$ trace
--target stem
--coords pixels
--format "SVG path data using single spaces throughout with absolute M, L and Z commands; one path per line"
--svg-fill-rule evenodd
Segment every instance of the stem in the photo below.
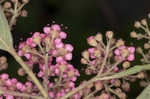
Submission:
M 44 72 L 45 75 L 44 86 L 47 93 L 48 95 L 48 57 L 49 59 L 48 54 L 46 54 L 45 57 L 45 74 Z
M 61 82 L 62 81 L 63 71 L 61 71 L 61 73 L 59 77 L 59 81 L 57 82 L 53 88 L 57 87 Z
M 17 9 L 18 5 L 18 1 L 17 1 L 14 6 L 14 9 L 12 15 L 13 13 L 13 15 L 9 23 L 9 24 L 11 30 L 13 25 L 15 21 L 15 20 L 18 16 L 18 12 Z
M 8 51 L 16 60 L 23 68 L 31 78 L 35 84 L 36 84 L 40 91 L 46 99 L 48 96 L 47 92 L 46 92 L 39 81 L 34 74 L 23 61 L 17 54 L 13 49 L 8 49 Z
M 67 94 L 61 98 L 59 99 L 66 99 L 74 94 L 80 90 L 84 88 L 88 85 L 94 82 L 95 82 L 96 78 L 95 80 L 95 76 L 94 78 L 86 82 L 82 85 L 76 88 L 72 91 Z
M 109 73 L 110 72 L 118 65 L 124 60 L 122 59 L 118 61 L 106 72 Z
M 43 48 L 40 43 L 38 45 L 42 53 L 44 54 L 45 52 Z
M 44 97 L 38 96 L 34 96 L 29 94 L 17 92 L 12 91 L 8 91 L 4 90 L 6 91 L 0 90 L 0 94 L 8 94 L 14 96 L 25 97 L 37 99 L 44 99 Z
M 111 39 L 109 39 L 109 40 L 106 47 L 106 56 L 105 54 L 103 65 L 102 63 L 101 68 L 98 74 L 99 75 L 102 73 L 107 60 L 109 53 L 110 44 L 111 42 L 110 43 Z
M 37 52 L 31 51 L 29 51 L 27 52 L 38 56 L 42 58 L 43 60 L 44 58 L 44 56 L 43 56 Z
M 98 90 L 95 90 L 92 92 L 83 99 L 87 99 L 94 95 L 97 91 Z

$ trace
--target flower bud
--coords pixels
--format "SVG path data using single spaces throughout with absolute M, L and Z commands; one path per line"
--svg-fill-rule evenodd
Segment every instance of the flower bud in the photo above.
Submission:
M 64 64 L 63 64 L 59 66 L 60 71 L 63 71 L 67 69 L 67 66 Z
M 126 99 L 126 94 L 122 92 L 118 94 L 118 97 L 121 99 Z
M 81 63 L 83 64 L 87 64 L 88 62 L 85 58 L 81 58 Z
M 146 19 L 142 19 L 141 22 L 145 27 L 147 24 L 147 23 Z
M 149 49 L 150 48 L 150 44 L 149 43 L 145 43 L 144 46 L 145 49 Z
M 101 40 L 102 42 L 102 35 L 103 34 L 100 33 L 96 34 L 95 39 L 100 42 Z
M 5 64 L 7 62 L 7 58 L 5 56 L 1 56 L 0 59 L 0 64 Z
M 103 87 L 103 85 L 101 81 L 99 81 L 95 83 L 95 86 L 96 90 L 101 90 Z
M 129 51 L 126 49 L 122 49 L 121 52 L 121 56 L 124 58 L 128 56 L 129 55 Z
M 37 44 L 40 44 L 41 40 L 41 37 L 39 32 L 35 32 L 33 36 L 32 41 Z
M 67 74 L 68 72 L 68 77 L 72 77 L 76 74 L 72 71 L 68 71 Z
M 89 60 L 89 52 L 87 51 L 86 51 L 82 52 L 83 59 L 84 58 L 88 60 Z
M 141 87 L 145 87 L 149 84 L 145 81 L 141 81 L 140 84 Z
M 28 0 L 22 0 L 23 3 L 28 3 L 30 1 Z
M 27 10 L 22 10 L 21 13 L 22 18 L 23 17 L 27 17 L 28 14 Z
M 20 68 L 18 71 L 18 75 L 20 76 L 24 76 L 25 74 L 25 70 L 24 72 L 23 68 Z
M 116 46 L 118 47 L 124 45 L 124 41 L 120 39 L 120 40 L 117 41 Z
M 106 93 L 102 93 L 97 99 L 110 99 L 110 95 Z
M 133 38 L 137 38 L 137 33 L 133 31 L 133 32 L 130 33 L 130 36 Z
M 94 37 L 92 36 L 87 39 L 89 45 L 94 46 L 94 47 L 97 46 L 97 43 Z
M 141 72 L 137 74 L 137 78 L 142 79 L 146 78 L 145 77 L 145 76 L 144 72 Z
M 111 31 L 107 31 L 106 34 L 106 38 L 107 36 L 110 40 L 113 36 L 113 32 Z
M 117 87 L 119 87 L 121 84 L 120 80 L 115 80 L 114 85 Z
M 5 2 L 4 4 L 4 8 L 8 9 L 12 7 L 10 6 L 12 6 L 10 2 Z
M 130 88 L 130 84 L 128 82 L 124 82 L 121 86 L 122 86 L 122 89 L 126 91 L 127 92 L 128 92 Z
M 99 57 L 101 56 L 101 54 L 100 50 L 95 50 L 94 52 L 94 56 Z
M 123 63 L 123 68 L 126 69 L 130 67 L 130 62 L 126 61 Z
M 143 51 L 141 47 L 139 47 L 135 50 L 140 54 L 144 52 Z
M 140 28 L 141 27 L 141 23 L 138 21 L 136 21 L 134 25 L 136 28 Z

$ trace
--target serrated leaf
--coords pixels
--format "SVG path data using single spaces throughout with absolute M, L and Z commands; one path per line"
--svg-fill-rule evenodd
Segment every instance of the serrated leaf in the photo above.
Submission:
M 142 92 L 136 99 L 150 99 L 150 85 L 148 85 Z
M 8 22 L 1 7 L 0 8 L 0 49 L 7 51 L 7 46 L 10 46 L 8 47 L 13 48 L 13 42 L 11 32 L 9 27 Z

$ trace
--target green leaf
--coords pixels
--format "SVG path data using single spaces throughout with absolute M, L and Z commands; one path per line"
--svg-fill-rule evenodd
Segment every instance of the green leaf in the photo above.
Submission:
M 1 7 L 0 8 L 0 49 L 7 51 L 9 46 L 9 48 L 13 48 L 13 42 L 11 32 L 9 27 L 8 22 Z
M 139 65 L 129 68 L 129 69 L 122 72 L 118 73 L 114 75 L 113 76 L 113 77 L 118 78 L 130 75 L 135 74 L 144 70 L 150 70 L 150 64 L 145 64 L 147 65 Z
M 137 65 L 128 69 L 124 71 L 120 72 L 108 77 L 107 77 L 102 78 L 106 80 L 107 79 L 121 78 L 124 77 L 135 74 L 142 71 L 146 70 L 150 70 L 150 64 L 145 64 L 147 65 Z
M 150 99 L 150 85 L 148 85 L 142 92 L 136 99 Z

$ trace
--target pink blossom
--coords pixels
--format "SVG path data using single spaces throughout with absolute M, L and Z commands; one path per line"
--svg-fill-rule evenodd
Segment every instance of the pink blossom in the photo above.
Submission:
M 56 38 L 54 41 L 56 45 L 57 44 L 61 43 L 61 39 L 60 38 Z
M 53 30 L 60 31 L 61 28 L 60 27 L 58 24 L 53 24 L 51 27 Z
M 35 32 L 32 37 L 34 38 L 38 36 L 40 36 L 40 32 Z
M 74 48 L 73 47 L 71 44 L 66 44 L 65 47 L 66 50 L 70 52 L 72 52 Z
M 16 84 L 17 89 L 22 89 L 23 88 L 23 84 L 19 82 Z
M 24 42 L 19 44 L 19 49 L 23 48 L 25 44 Z
M 72 53 L 69 53 L 65 55 L 65 59 L 68 60 L 72 60 Z
M 5 73 L 4 73 L 2 74 L 1 75 L 1 79 L 5 80 L 9 78 L 9 75 Z
M 54 92 L 49 92 L 49 96 L 52 98 L 54 98 Z
M 94 48 L 89 48 L 88 51 L 90 53 L 94 53 L 95 48 L 94 50 Z
M 119 49 L 117 49 L 114 51 L 115 55 L 120 55 L 120 53 Z
M 45 74 L 41 71 L 40 71 L 37 76 L 40 77 L 41 77 Z
M 23 55 L 23 51 L 21 50 L 19 50 L 18 53 L 19 56 L 22 56 Z
M 134 54 L 130 54 L 128 58 L 128 61 L 133 61 L 135 59 Z
M 11 80 L 9 78 L 7 81 L 6 79 L 6 84 L 7 86 L 11 86 L 12 84 Z
M 59 63 L 63 62 L 64 60 L 62 56 L 58 56 L 60 57 L 56 57 L 56 62 Z
M 135 47 L 128 47 L 128 49 L 130 53 L 134 53 L 135 51 Z
M 6 95 L 6 99 L 14 99 L 14 96 L 10 95 Z
M 55 44 L 56 48 L 63 48 L 64 46 L 64 44 L 62 43 L 57 43 L 59 44 Z
M 65 32 L 60 32 L 59 36 L 60 36 L 61 39 L 66 39 L 67 35 Z
M 51 28 L 47 26 L 43 28 L 44 33 L 48 34 L 49 33 L 51 32 Z
M 31 57 L 31 54 L 27 53 L 23 55 L 28 59 L 32 58 Z

